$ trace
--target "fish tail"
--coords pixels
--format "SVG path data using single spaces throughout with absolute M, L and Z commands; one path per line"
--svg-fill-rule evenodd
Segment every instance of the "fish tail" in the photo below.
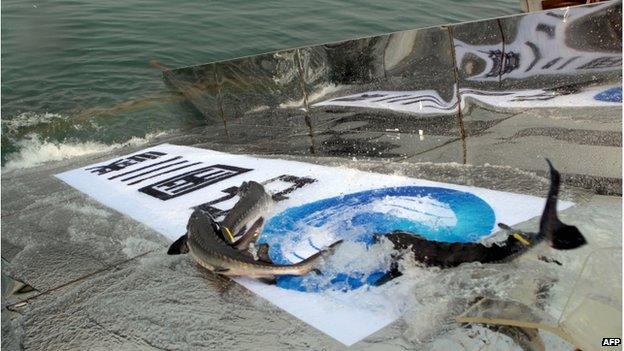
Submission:
M 169 248 L 167 252 L 168 255 L 174 255 L 185 254 L 189 251 L 187 242 L 188 240 L 188 236 L 189 235 L 185 234 L 182 236 L 173 243 L 172 244 Z
M 555 169 L 551 161 L 547 158 L 545 158 L 549 166 L 551 184 L 550 185 L 548 196 L 549 199 L 554 197 L 558 197 L 561 178 L 561 176 L 559 172 Z
M 546 203 L 540 222 L 540 234 L 546 237 L 554 249 L 562 250 L 573 249 L 583 245 L 587 242 L 584 237 L 576 227 L 561 222 L 557 215 L 557 204 L 561 177 L 559 172 L 555 169 L 550 160 L 546 158 L 550 171 L 550 180 L 551 182 Z
M 549 241 L 553 242 L 553 234 L 560 224 L 560 222 L 557 216 L 557 205 L 560 182 L 560 173 L 555 169 L 550 160 L 547 157 L 546 160 L 549 166 L 550 180 L 550 185 L 545 207 L 542 213 L 542 216 L 540 222 L 540 234 L 544 235 Z

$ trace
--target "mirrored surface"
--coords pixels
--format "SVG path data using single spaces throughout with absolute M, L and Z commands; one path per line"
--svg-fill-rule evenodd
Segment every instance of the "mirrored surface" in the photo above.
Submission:
M 597 4 L 567 8 L 447 26 L 425 28 L 277 52 L 167 71 L 164 78 L 188 98 L 215 128 L 218 141 L 246 148 L 251 152 L 374 158 L 413 162 L 448 162 L 505 165 L 533 171 L 542 170 L 542 157 L 549 157 L 561 167 L 566 182 L 608 194 L 621 194 L 621 2 L 606 2 Z

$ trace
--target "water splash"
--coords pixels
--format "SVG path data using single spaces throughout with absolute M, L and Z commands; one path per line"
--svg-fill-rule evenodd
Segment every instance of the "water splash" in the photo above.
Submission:
M 167 132 L 159 132 L 155 133 L 149 133 L 142 138 L 138 137 L 132 137 L 128 141 L 121 143 L 106 144 L 94 141 L 76 142 L 59 142 L 43 139 L 37 134 L 31 134 L 17 143 L 19 151 L 8 155 L 6 163 L 2 170 L 7 171 L 34 167 L 50 161 L 58 161 L 71 158 L 89 155 L 109 152 L 126 147 L 134 147 L 146 144 L 152 140 L 167 134 Z

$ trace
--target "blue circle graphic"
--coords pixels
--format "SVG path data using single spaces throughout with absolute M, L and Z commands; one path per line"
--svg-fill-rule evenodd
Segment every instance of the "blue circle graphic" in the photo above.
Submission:
M 495 223 L 495 213 L 488 203 L 473 194 L 457 190 L 438 187 L 406 186 L 374 189 L 321 200 L 288 209 L 269 219 L 257 242 L 269 244 L 269 256 L 276 264 L 291 264 L 320 250 L 323 246 L 340 239 L 362 243 L 368 247 L 373 243 L 375 234 L 386 234 L 396 230 L 412 232 L 431 240 L 447 242 L 474 242 L 491 233 Z M 313 272 L 303 277 L 291 276 L 282 276 L 277 279 L 277 285 L 283 288 L 311 292 L 326 290 L 351 290 L 374 282 L 384 275 L 386 271 L 378 269 L 374 271 L 362 272 L 341 272 L 330 280 L 324 279 L 322 284 L 314 284 Z M 305 255 L 299 255 L 303 249 Z
M 622 102 L 622 87 L 615 87 L 608 89 L 597 94 L 594 97 L 595 100 L 609 102 Z

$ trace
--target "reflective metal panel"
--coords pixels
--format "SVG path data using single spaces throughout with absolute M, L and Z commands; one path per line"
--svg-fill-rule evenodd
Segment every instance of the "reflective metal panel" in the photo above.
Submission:
M 238 147 L 244 152 L 279 153 L 384 158 L 414 162 L 422 161 L 504 165 L 535 171 L 543 170 L 543 157 L 551 157 L 564 173 L 564 181 L 607 193 L 620 193 L 621 175 L 621 2 L 608 2 L 441 27 L 425 28 L 271 53 L 168 71 L 164 77 L 190 100 L 215 128 L 211 132 L 211 142 Z
M 316 150 L 318 154 L 391 158 L 406 159 L 461 138 L 457 120 L 458 116 L 457 99 L 452 57 L 452 47 L 448 30 L 440 27 L 399 32 L 377 37 L 373 40 L 369 38 L 305 49 L 301 52 L 313 52 L 315 57 L 325 57 L 325 76 L 306 83 L 313 96 L 310 113 L 315 136 Z M 445 161 L 461 161 L 461 148 L 457 148 L 457 153 Z M 334 65 L 335 57 L 342 57 L 340 66 Z
M 585 186 L 592 177 L 603 191 L 608 188 L 616 192 L 621 179 L 621 3 L 602 4 L 557 10 L 454 26 L 458 69 L 461 73 L 460 88 L 463 103 L 462 114 L 468 137 L 466 141 L 468 163 L 508 165 L 524 169 L 539 170 L 543 164 L 543 157 L 548 157 L 561 166 L 569 183 Z M 474 36 L 464 34 L 477 31 L 482 26 L 484 35 Z M 619 90 L 619 102 L 611 102 Z M 469 74 L 465 74 L 469 67 L 473 69 Z

